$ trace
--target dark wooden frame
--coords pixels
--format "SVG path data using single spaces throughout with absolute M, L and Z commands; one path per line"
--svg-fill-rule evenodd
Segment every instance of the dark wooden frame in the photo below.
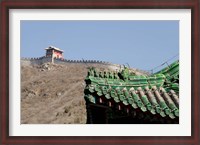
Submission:
M 50 1 L 42 0 L 6 0 L 1 2 L 1 40 L 0 55 L 1 53 L 0 62 L 0 87 L 1 93 L 0 95 L 1 99 L 0 104 L 1 114 L 0 125 L 1 123 L 0 141 L 2 145 L 27 144 L 67 144 L 128 144 L 147 145 L 145 144 L 162 145 L 170 144 L 177 145 L 200 145 L 199 133 L 200 129 L 199 121 L 200 122 L 199 115 L 200 117 L 199 96 L 199 61 L 199 43 L 200 39 L 199 34 L 199 15 L 199 0 L 109 0 L 111 1 L 105 0 L 48 0 Z M 154 136 L 150 137 L 133 137 L 129 136 L 123 137 L 105 137 L 107 136 L 99 137 L 87 137 L 83 136 L 79 137 L 74 136 L 72 137 L 46 137 L 48 136 L 42 137 L 37 136 L 27 137 L 15 137 L 9 136 L 9 69 L 9 9 L 60 9 L 92 9 L 96 8 L 103 9 L 192 9 L 192 76 L 192 109 L 191 107 L 192 113 L 192 136 L 188 137 L 160 137 Z

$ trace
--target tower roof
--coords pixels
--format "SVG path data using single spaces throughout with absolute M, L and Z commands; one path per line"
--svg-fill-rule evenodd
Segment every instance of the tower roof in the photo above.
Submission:
M 65 52 L 59 48 L 52 46 L 47 47 L 49 48 L 45 48 L 45 50 L 55 49 L 56 50 L 61 52 Z

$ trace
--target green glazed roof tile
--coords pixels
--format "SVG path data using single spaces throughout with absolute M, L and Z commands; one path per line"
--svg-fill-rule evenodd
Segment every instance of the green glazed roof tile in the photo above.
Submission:
M 131 106 L 135 109 L 139 107 L 134 103 L 131 104 Z M 129 104 L 130 104 L 130 103 L 129 102 Z
M 146 105 L 147 109 L 150 111 L 153 109 L 150 103 Z
M 153 108 L 149 111 L 153 114 L 156 114 L 156 110 Z
M 119 102 L 120 102 L 119 98 L 117 96 L 116 98 L 115 96 L 114 101 L 118 103 Z
M 123 101 L 126 99 L 124 95 L 119 95 L 120 100 Z
M 175 118 L 175 115 L 172 113 L 171 114 L 170 112 L 169 117 L 173 119 Z
M 148 111 L 147 110 L 145 106 L 141 106 L 140 109 L 144 112 Z
M 179 117 L 179 110 L 178 109 L 174 111 L 175 116 Z
M 161 112 L 161 109 L 158 105 L 156 108 L 156 112 L 159 113 Z
M 110 99 L 110 97 L 111 99 L 110 94 L 107 94 L 105 95 L 106 99 Z
M 95 97 L 91 95 L 87 95 L 85 96 L 90 102 L 95 103 L 96 103 Z
M 111 97 L 113 98 L 117 97 L 117 95 L 115 91 L 111 91 Z
M 103 95 L 102 91 L 97 91 L 98 96 L 102 96 Z
M 171 112 L 169 108 L 166 108 L 165 110 L 164 108 L 165 114 L 169 115 Z
M 143 112 L 149 112 L 152 114 L 158 114 L 162 117 L 168 116 L 173 119 L 179 116 L 179 83 L 178 85 L 179 79 L 179 62 L 176 62 L 171 65 L 160 71 L 150 76 L 142 76 L 132 75 L 129 73 L 127 67 L 122 73 L 104 72 L 98 72 L 91 69 L 86 79 L 87 83 L 85 89 L 90 91 L 84 91 L 87 93 L 85 98 L 94 103 L 95 103 L 95 98 L 96 97 L 105 97 L 105 99 L 113 99 L 116 104 L 122 102 L 125 106 L 130 105 L 134 109 L 139 109 Z M 91 96 L 96 96 L 92 98 Z
M 134 103 L 134 102 L 133 98 L 129 98 L 127 99 L 129 103 L 130 104 Z
M 124 100 L 123 103 L 124 105 L 128 105 L 128 104 L 127 100 Z
M 106 95 L 108 93 L 106 89 L 102 89 L 103 94 Z
M 140 101 L 139 101 L 135 103 L 138 105 L 136 106 L 141 107 L 145 105 Z
M 162 111 L 161 110 L 160 114 L 163 118 L 164 117 L 167 115 Z

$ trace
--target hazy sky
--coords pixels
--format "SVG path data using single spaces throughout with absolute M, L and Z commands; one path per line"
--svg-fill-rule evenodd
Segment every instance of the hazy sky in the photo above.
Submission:
M 118 64 L 124 64 L 128 63 L 131 67 L 146 70 L 150 70 L 163 63 L 167 60 L 175 56 L 169 63 L 178 59 L 179 47 L 179 21 L 135 21 L 137 20 L 117 21 L 100 20 L 92 21 L 88 20 L 74 21 L 70 20 L 66 21 L 29 21 L 25 20 L 21 22 L 21 57 L 40 57 L 45 55 L 45 51 L 44 49 L 51 45 L 64 50 L 64 58 L 66 59 L 83 60 L 81 59 L 90 60 L 99 60 L 106 61 Z

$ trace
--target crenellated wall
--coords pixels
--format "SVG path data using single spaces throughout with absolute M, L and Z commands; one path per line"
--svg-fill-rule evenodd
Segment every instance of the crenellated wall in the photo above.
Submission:
M 39 65 L 45 63 L 53 61 L 51 59 L 53 58 L 49 57 L 41 57 L 37 58 L 21 58 L 21 65 Z
M 102 67 L 106 67 L 114 71 L 118 70 L 118 71 L 122 69 L 124 67 L 118 64 L 113 64 L 109 62 L 102 61 L 96 60 L 76 60 L 62 59 L 54 58 L 54 63 L 57 64 L 62 64 L 66 65 L 71 64 L 75 65 L 77 64 L 81 64 L 85 65 L 89 67 L 95 67 L 99 66 Z M 34 65 L 40 65 L 44 63 L 51 62 L 52 62 L 52 58 L 50 57 L 42 56 L 44 57 L 32 58 L 21 58 L 21 65 L 25 66 Z M 132 68 L 129 68 L 137 74 L 140 75 L 140 74 L 144 74 L 149 75 L 149 73 L 145 71 L 140 70 Z
M 61 59 L 55 58 L 54 61 L 54 63 L 84 63 L 88 64 L 89 63 L 93 63 L 98 64 L 96 63 L 101 64 L 111 64 L 111 63 L 103 61 L 93 60 L 75 60 Z
M 54 58 L 54 63 L 57 64 L 82 64 L 87 65 L 91 67 L 97 65 L 107 66 L 111 69 L 115 70 L 119 70 L 120 69 L 120 65 L 116 64 L 113 64 L 108 62 L 96 60 L 76 60 L 62 59 Z M 52 62 L 52 58 L 50 57 L 40 57 L 38 58 L 21 58 L 21 65 L 26 65 L 24 66 L 31 65 L 38 65 L 49 62 Z

